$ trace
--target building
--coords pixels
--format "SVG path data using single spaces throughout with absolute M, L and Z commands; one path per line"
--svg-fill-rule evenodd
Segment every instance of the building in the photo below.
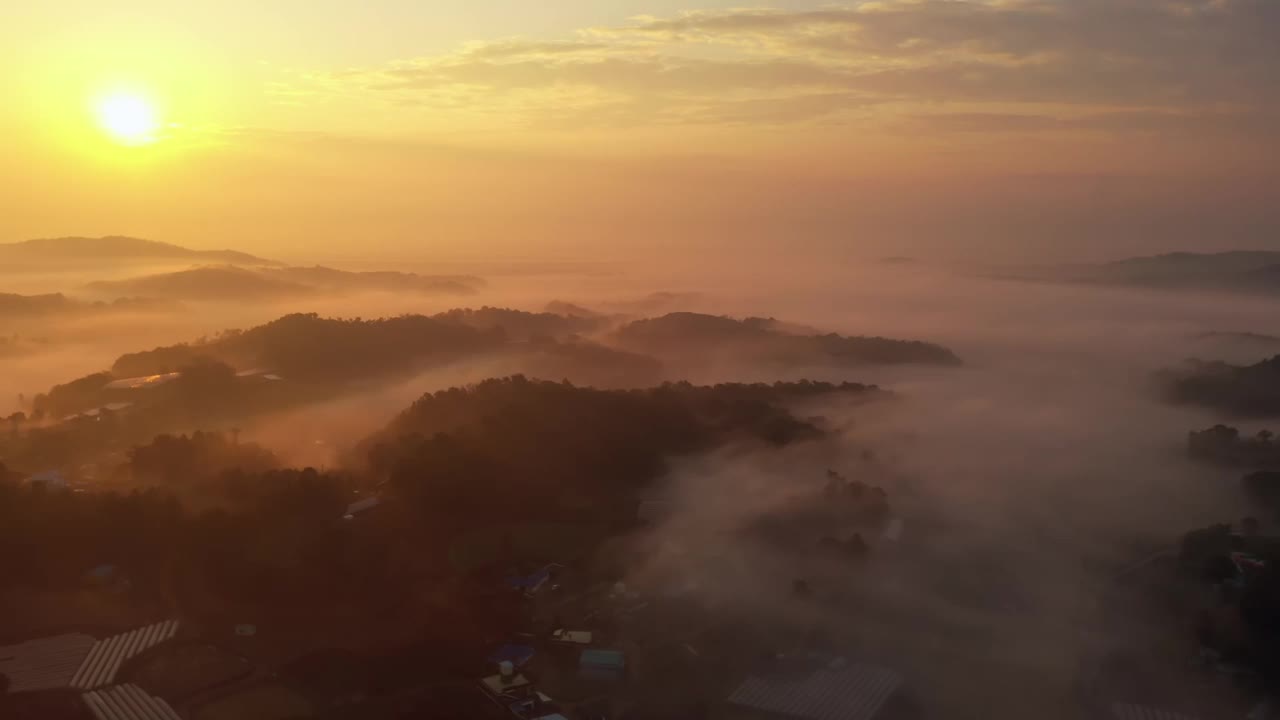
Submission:
M 621 679 L 625 674 L 626 667 L 625 656 L 621 651 L 594 649 L 582 650 L 579 660 L 579 674 L 585 677 L 600 679 L 614 680 Z
M 748 676 L 727 698 L 727 703 L 764 714 L 798 720 L 874 720 L 900 690 L 903 683 L 902 677 L 893 671 L 869 665 L 847 664 L 840 658 L 826 665 L 807 670 L 800 668 L 784 668 L 775 673 Z
M 352 519 L 358 515 L 378 507 L 382 502 L 381 498 L 377 496 L 370 496 L 349 504 L 344 513 L 343 517 L 348 520 Z
M 177 621 L 168 621 L 147 626 L 99 640 L 85 634 L 73 633 L 34 640 L 15 645 L 0 647 L 0 673 L 10 677 L 9 694 L 63 689 L 92 690 L 112 684 L 119 669 L 127 661 L 171 639 L 176 635 L 179 625 Z
M 124 684 L 82 694 L 83 702 L 97 720 L 182 720 L 167 702 L 160 698 L 149 695 L 136 685 Z

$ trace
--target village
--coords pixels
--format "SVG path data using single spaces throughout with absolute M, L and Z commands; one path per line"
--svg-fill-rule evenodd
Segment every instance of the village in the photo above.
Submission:
M 646 572 L 625 572 L 619 564 L 635 562 L 621 542 L 570 564 L 496 548 L 505 562 L 493 563 L 469 580 L 466 592 L 482 620 L 469 628 L 477 636 L 460 641 L 448 628 L 435 628 L 441 642 L 395 643 L 397 631 L 352 619 L 348 627 L 280 628 L 248 621 L 212 625 L 174 617 L 118 628 L 130 614 L 101 609 L 127 604 L 130 579 L 112 565 L 89 568 L 76 597 L 100 610 L 79 626 L 28 638 L 0 637 L 0 675 L 6 679 L 5 707 L 17 718 L 124 720 L 290 720 L 294 718 L 466 717 L 535 720 L 627 718 L 738 718 L 779 717 L 819 720 L 913 717 L 903 675 L 859 655 L 835 633 L 822 631 L 812 606 L 823 601 L 823 579 L 808 576 L 775 583 L 775 600 L 792 608 L 770 623 L 703 588 L 695 567 L 703 562 L 731 563 L 725 556 L 697 557 L 698 549 L 666 541 Z M 889 517 L 883 491 L 851 483 L 832 470 L 819 500 L 848 502 L 837 514 L 849 537 L 833 537 L 829 521 L 805 541 L 833 575 L 858 571 L 875 545 L 892 545 L 902 537 L 902 520 Z M 640 500 L 630 541 L 650 535 L 678 509 L 669 499 Z M 352 501 L 337 522 L 348 527 L 376 524 L 389 503 L 373 494 Z M 50 474 L 33 480 L 51 484 L 51 491 L 74 492 L 61 477 Z

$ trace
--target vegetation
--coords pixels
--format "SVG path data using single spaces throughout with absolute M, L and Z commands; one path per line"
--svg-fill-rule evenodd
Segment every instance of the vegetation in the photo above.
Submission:
M 1190 456 L 1195 459 L 1231 467 L 1242 467 L 1254 469 L 1280 467 L 1280 443 L 1273 441 L 1274 435 L 1268 430 L 1262 430 L 1252 437 L 1243 437 L 1237 428 L 1219 424 L 1202 431 L 1193 431 L 1188 434 L 1187 449 Z
M 467 276 L 428 276 L 397 272 L 350 272 L 320 266 L 308 267 L 247 267 L 236 265 L 219 265 L 192 268 L 119 280 L 94 282 L 89 287 L 100 292 L 198 300 L 215 300 L 229 297 L 260 300 L 360 291 L 472 294 L 484 283 L 478 278 Z
M 1194 362 L 1180 370 L 1169 370 L 1160 374 L 1167 398 L 1173 402 L 1207 406 L 1241 416 L 1267 416 L 1280 414 L 1280 355 L 1249 366 L 1237 366 L 1219 362 Z
M 703 355 L 710 353 L 717 356 L 777 363 L 854 365 L 910 363 L 956 365 L 961 361 L 952 351 L 931 343 L 874 337 L 852 337 L 787 328 L 772 318 L 747 318 L 743 320 L 695 313 L 679 312 L 656 318 L 635 321 L 621 328 L 616 335 L 619 344 L 630 349 L 658 354 Z
M 871 397 L 875 388 L 856 384 L 796 383 L 699 387 L 681 383 L 644 390 L 606 391 L 516 377 L 425 395 L 367 443 L 368 465 L 351 473 L 273 468 L 277 460 L 265 449 L 216 433 L 158 437 L 132 450 L 125 461 L 133 491 L 82 493 L 9 479 L 0 482 L 0 557 L 7 559 L 0 587 L 74 588 L 89 569 L 105 563 L 118 566 L 139 606 L 196 617 L 220 616 L 230 607 L 263 619 L 360 609 L 374 614 L 411 599 L 421 579 L 453 573 L 448 554 L 452 539 L 490 531 L 499 545 L 470 552 L 468 563 L 510 560 L 497 529 L 531 521 L 567 528 L 621 528 L 631 522 L 639 492 L 665 472 L 667 458 L 735 443 L 781 445 L 821 436 L 821 428 L 790 413 L 788 403 L 836 396 Z M 385 480 L 379 523 L 342 520 L 349 503 Z
M 532 339 L 547 338 L 564 339 L 580 334 L 593 332 L 602 329 L 603 324 L 600 319 L 593 316 L 564 313 L 558 314 L 550 312 L 535 313 L 487 306 L 479 309 L 454 309 L 435 315 L 435 319 L 490 331 L 499 329 L 513 340 L 526 341 Z
M 736 440 L 781 445 L 822 435 L 818 427 L 791 414 L 783 405 L 789 401 L 841 393 L 867 396 L 874 388 L 857 384 L 791 383 L 698 387 L 683 382 L 646 390 L 605 391 L 515 377 L 424 395 L 369 443 L 373 471 L 388 479 L 396 494 L 425 513 L 444 506 L 453 510 L 446 522 L 485 517 L 498 523 L 533 516 L 548 520 L 583 516 L 632 517 L 634 492 L 665 472 L 667 457 L 704 451 Z
M 1187 533 L 1181 542 L 1180 566 L 1194 578 L 1215 587 L 1220 606 L 1215 612 L 1202 614 L 1197 628 L 1201 644 L 1217 653 L 1224 662 L 1249 670 L 1260 678 L 1268 694 L 1280 691 L 1280 542 L 1272 538 L 1259 537 L 1250 530 L 1237 534 L 1227 525 L 1217 525 Z

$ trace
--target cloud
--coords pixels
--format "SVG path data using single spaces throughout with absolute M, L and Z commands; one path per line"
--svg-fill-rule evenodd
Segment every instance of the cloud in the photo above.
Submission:
M 1280 93 L 1272 72 L 1280 63 L 1280 4 L 1270 0 L 884 0 L 847 7 L 805 11 L 757 10 L 699 11 L 663 18 L 643 17 L 621 26 L 583 29 L 570 39 L 537 42 L 515 39 L 471 44 L 456 52 L 315 77 L 330 92 L 372 94 L 398 103 L 425 104 L 439 110 L 502 117 L 517 123 L 573 122 L 610 124 L 850 122 L 872 105 L 898 104 L 903 117 L 919 116 L 921 107 L 1003 118 L 1042 115 L 1041 129 L 1065 132 L 1079 128 L 1055 121 L 1064 106 L 1112 120 L 1093 130 L 1143 130 L 1145 119 L 1158 115 L 1274 115 L 1280 107 Z M 1261 131 L 1258 123 L 1243 123 L 1253 131 Z M 1133 128 L 1116 121 L 1134 118 Z

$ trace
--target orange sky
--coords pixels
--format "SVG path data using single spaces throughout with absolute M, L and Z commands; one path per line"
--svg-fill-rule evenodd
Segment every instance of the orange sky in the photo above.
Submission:
M 839 5 L 800 2 L 722 3 L 563 1 L 550 10 L 515 0 L 427 3 L 393 0 L 359 3 L 233 0 L 201 3 L 50 1 L 0 11 L 0 62 L 4 63 L 0 150 L 0 241 L 66 234 L 132 234 L 202 247 L 230 246 L 289 257 L 371 254 L 389 257 L 622 256 L 733 249 L 760 253 L 941 254 L 951 257 L 1097 257 L 1159 250 L 1280 246 L 1280 83 L 1280 4 L 1270 0 L 889 0 Z M 152 143 L 129 145 L 105 135 L 92 109 L 97 98 L 115 93 L 144 97 L 162 123 Z

